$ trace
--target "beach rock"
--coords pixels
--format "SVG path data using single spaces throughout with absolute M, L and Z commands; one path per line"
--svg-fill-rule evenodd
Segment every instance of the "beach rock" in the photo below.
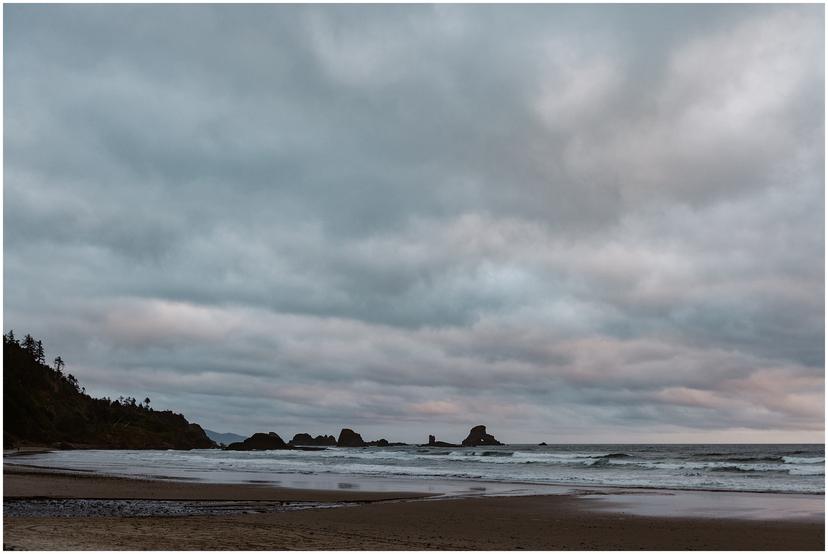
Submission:
M 389 444 L 388 440 L 383 438 L 378 440 L 379 441 L 375 441 L 374 446 L 382 447 L 386 447 L 390 445 Z
M 256 433 L 250 437 L 241 442 L 233 443 L 226 447 L 226 450 L 246 451 L 259 450 L 269 450 L 284 449 L 291 448 L 275 433 L 271 432 L 269 433 Z
M 357 433 L 350 429 L 345 428 L 341 430 L 336 446 L 341 447 L 361 447 L 366 446 L 366 444 L 359 433 Z
M 435 436 L 433 435 L 429 435 L 428 440 L 428 444 L 431 445 L 435 444 L 436 440 Z
M 289 444 L 295 446 L 336 446 L 336 438 L 330 435 L 318 435 L 314 438 L 309 433 L 300 433 L 295 435 Z
M 501 445 L 503 444 L 496 440 L 494 436 L 486 433 L 486 427 L 483 425 L 478 425 L 471 429 L 467 438 L 463 440 L 461 444 L 466 447 L 479 446 L 490 446 Z

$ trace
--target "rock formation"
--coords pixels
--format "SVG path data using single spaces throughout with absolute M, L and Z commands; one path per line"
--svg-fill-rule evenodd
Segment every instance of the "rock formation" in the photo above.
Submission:
M 427 445 L 420 445 L 418 446 L 441 447 L 459 447 L 459 445 L 448 443 L 441 441 L 437 441 L 434 435 L 429 435 L 429 441 Z
M 367 446 L 378 447 L 401 446 L 407 446 L 407 443 L 397 442 L 390 442 L 386 439 L 382 438 L 375 441 L 370 441 L 364 444 Z
M 337 443 L 336 438 L 330 435 L 318 435 L 314 438 L 309 433 L 300 433 L 295 435 L 289 444 L 293 446 L 336 446 Z
M 490 446 L 501 445 L 503 444 L 496 440 L 494 436 L 486 433 L 486 427 L 483 425 L 478 425 L 471 429 L 467 438 L 463 440 L 461 444 L 466 447 L 477 446 Z
M 269 433 L 256 433 L 250 437 L 241 442 L 233 443 L 226 447 L 226 450 L 248 451 L 255 450 L 269 450 L 284 449 L 291 448 L 275 433 L 271 432 Z
M 366 444 L 359 433 L 357 433 L 350 429 L 345 428 L 341 430 L 336 446 L 341 447 L 361 447 L 366 446 Z

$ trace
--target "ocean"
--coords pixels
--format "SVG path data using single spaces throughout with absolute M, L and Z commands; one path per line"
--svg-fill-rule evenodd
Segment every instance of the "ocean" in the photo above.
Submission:
M 166 451 L 114 450 L 69 450 L 15 457 L 13 462 L 44 467 L 70 469 L 120 475 L 230 483 L 270 483 L 283 486 L 372 488 L 372 483 L 386 483 L 384 488 L 393 490 L 394 484 L 408 483 L 399 490 L 412 490 L 417 483 L 444 481 L 467 484 L 470 488 L 487 483 L 496 485 L 489 490 L 502 490 L 510 484 L 586 486 L 609 486 L 664 489 L 824 494 L 825 482 L 824 445 L 802 444 L 744 445 L 617 445 L 517 445 L 469 448 L 433 448 L 420 446 L 348 448 L 328 448 L 316 451 L 286 450 L 244 452 L 216 450 Z

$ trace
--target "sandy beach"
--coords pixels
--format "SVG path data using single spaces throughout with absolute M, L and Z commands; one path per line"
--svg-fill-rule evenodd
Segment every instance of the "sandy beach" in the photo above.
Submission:
M 661 517 L 633 515 L 621 501 L 597 506 L 593 498 L 571 495 L 436 499 L 412 493 L 376 493 L 344 490 L 328 491 L 285 489 L 267 486 L 213 484 L 138 480 L 6 466 L 4 470 L 4 549 L 85 550 L 149 549 L 180 550 L 260 550 L 305 549 L 416 550 L 683 549 L 822 550 L 824 546 L 824 525 L 818 517 L 795 517 L 777 520 L 724 517 Z M 136 501 L 187 501 L 195 504 L 244 501 L 245 510 L 251 512 L 261 505 L 263 513 L 235 513 L 208 516 L 144 517 L 120 517 L 112 514 L 59 517 L 9 515 L 8 505 L 36 499 L 45 503 L 66 499 L 107 499 Z M 274 505 L 306 502 L 317 503 L 313 509 L 269 511 Z

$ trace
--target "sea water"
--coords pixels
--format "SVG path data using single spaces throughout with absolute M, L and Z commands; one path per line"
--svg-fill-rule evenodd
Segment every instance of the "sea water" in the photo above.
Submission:
M 419 446 L 346 448 L 331 447 L 313 451 L 285 450 L 243 452 L 218 450 L 163 451 L 133 450 L 84 450 L 60 451 L 16 457 L 13 462 L 44 467 L 83 470 L 109 474 L 230 483 L 247 482 L 299 486 L 346 488 L 348 483 L 445 481 L 460 482 L 485 490 L 483 483 L 501 484 L 491 490 L 504 490 L 504 484 L 588 486 L 611 486 L 667 489 L 824 494 L 825 474 L 824 445 L 801 444 L 747 445 L 605 445 L 516 445 L 468 448 L 440 448 Z M 393 484 L 383 487 L 394 491 Z

